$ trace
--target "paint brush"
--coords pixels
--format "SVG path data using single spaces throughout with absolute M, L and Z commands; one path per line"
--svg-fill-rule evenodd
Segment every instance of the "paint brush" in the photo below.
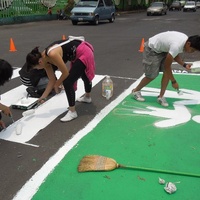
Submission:
M 9 115 L 9 116 L 14 124 L 15 121 L 12 114 Z

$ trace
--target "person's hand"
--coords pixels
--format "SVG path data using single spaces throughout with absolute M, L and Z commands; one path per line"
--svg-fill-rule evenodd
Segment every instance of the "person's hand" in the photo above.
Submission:
M 55 83 L 54 88 L 56 94 L 59 94 L 63 88 L 63 86 L 61 85 L 57 85 L 57 83 Z
M 190 70 L 192 65 L 192 63 L 184 63 L 183 66 L 186 70 Z
M 190 70 L 190 69 L 192 65 L 192 64 L 187 63 L 185 68 L 188 70 Z
M 12 114 L 9 107 L 6 106 L 1 104 L 2 108 L 1 109 L 4 114 L 8 116 L 11 116 Z
M 46 98 L 42 98 L 42 97 L 38 99 L 38 104 L 42 104 L 48 99 Z
M 1 119 L 0 122 L 0 128 L 1 126 L 4 130 L 6 128 L 5 124 Z
M 59 88 L 61 91 L 64 90 L 64 87 L 62 83 L 59 87 Z

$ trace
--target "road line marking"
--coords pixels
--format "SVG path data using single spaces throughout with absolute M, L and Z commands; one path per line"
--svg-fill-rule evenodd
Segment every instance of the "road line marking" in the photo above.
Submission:
M 139 78 L 135 78 L 125 77 L 115 76 L 111 76 L 109 77 L 114 78 L 122 79 L 133 80 L 135 81 Z M 105 74 L 105 76 L 106 76 L 106 75 Z
M 69 151 L 85 136 L 94 129 L 101 120 L 128 95 L 129 95 L 131 90 L 138 84 L 142 77 L 141 77 L 113 101 L 109 104 L 103 109 L 94 117 L 92 121 L 90 121 L 86 127 L 76 133 L 73 138 L 69 140 L 45 163 L 40 170 L 37 171 L 25 184 L 17 193 L 13 200 L 22 200 L 20 199 L 26 200 L 30 200 L 34 195 L 37 191 L 42 183 L 44 182 L 47 177 L 54 169 Z
M 32 139 L 39 131 L 43 129 L 48 125 L 61 114 L 67 111 L 68 105 L 65 92 L 63 90 L 61 93 L 54 96 L 47 101 L 43 104 L 36 108 L 34 114 L 30 116 L 20 118 L 20 119 L 9 126 L 0 134 L 0 139 L 2 139 L 14 142 L 22 143 L 26 143 Z M 78 98 L 84 94 L 85 93 L 83 81 L 79 79 L 78 84 L 78 89 L 76 92 L 76 98 Z M 21 86 L 16 90 L 12 90 L 12 92 L 6 93 L 3 97 L 4 101 L 11 99 L 12 99 L 13 95 L 13 91 L 18 91 L 19 93 L 19 89 L 23 91 L 23 87 Z M 96 75 L 92 83 L 93 83 L 93 87 L 101 81 L 104 77 L 105 76 L 100 75 Z M 16 135 L 16 125 L 21 124 L 22 129 L 20 135 Z M 36 144 L 32 144 L 33 146 Z

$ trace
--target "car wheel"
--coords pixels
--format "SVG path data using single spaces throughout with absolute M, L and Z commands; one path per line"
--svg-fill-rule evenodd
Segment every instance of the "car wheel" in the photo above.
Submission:
M 73 20 L 72 23 L 73 25 L 77 25 L 78 22 Z
M 95 18 L 93 22 L 94 25 L 98 25 L 99 23 L 99 16 L 95 16 Z
M 110 23 L 113 23 L 115 19 L 115 15 L 113 13 L 111 17 L 109 20 Z

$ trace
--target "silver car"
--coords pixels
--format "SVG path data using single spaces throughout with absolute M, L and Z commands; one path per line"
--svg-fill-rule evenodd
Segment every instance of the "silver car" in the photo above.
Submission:
M 73 25 L 77 25 L 78 22 L 88 22 L 98 25 L 100 20 L 107 20 L 112 23 L 115 19 L 115 8 L 114 4 L 112 0 L 80 0 L 74 7 L 71 11 L 71 15 L 70 18 L 72 22 Z
M 195 1 L 187 1 L 184 7 L 183 8 L 183 12 L 190 11 L 196 12 L 196 5 Z
M 197 1 L 196 3 L 196 7 L 199 8 L 200 8 L 200 1 Z
M 152 15 L 162 15 L 162 14 L 166 15 L 167 13 L 167 9 L 168 9 L 167 5 L 163 2 L 153 2 L 147 9 L 147 16 Z

